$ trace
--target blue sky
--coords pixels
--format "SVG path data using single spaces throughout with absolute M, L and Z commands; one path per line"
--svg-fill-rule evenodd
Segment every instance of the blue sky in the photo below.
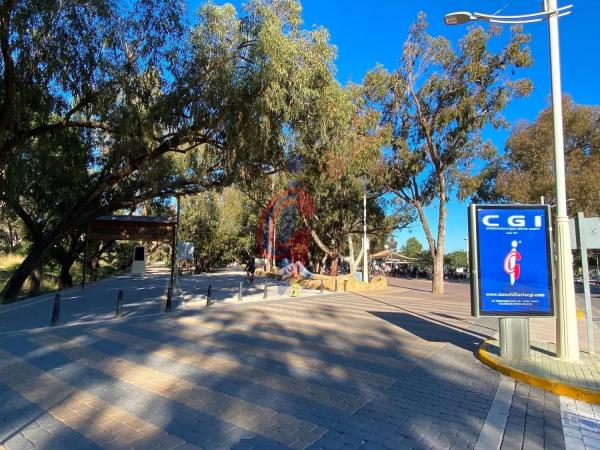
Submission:
M 519 14 L 540 11 L 541 0 L 453 0 L 449 1 L 431 0 L 303 0 L 302 4 L 305 27 L 324 26 L 329 30 L 332 44 L 337 47 L 338 55 L 336 62 L 338 80 L 343 84 L 362 81 L 365 73 L 379 63 L 391 70 L 397 67 L 403 43 L 407 35 L 408 29 L 420 10 L 426 12 L 430 25 L 429 32 L 433 35 L 442 35 L 455 44 L 466 31 L 464 26 L 447 27 L 442 20 L 447 12 L 460 10 L 493 13 L 503 8 L 502 14 Z M 571 95 L 577 103 L 600 105 L 600 4 L 597 0 L 574 0 L 573 14 L 560 19 L 560 40 L 563 92 Z M 528 24 L 524 30 L 532 35 L 531 49 L 535 65 L 520 74 L 530 78 L 534 84 L 534 92 L 529 97 L 515 101 L 506 108 L 504 115 L 512 124 L 521 119 L 533 120 L 541 109 L 548 105 L 550 92 L 550 77 L 547 23 Z M 466 203 L 460 203 L 453 199 L 449 206 L 446 252 L 464 249 L 467 224 Z M 413 226 L 396 234 L 396 239 L 401 246 L 408 237 L 415 236 L 425 245 L 425 239 L 420 225 L 417 221 Z M 491 139 L 499 149 L 503 148 L 507 132 L 486 131 L 485 137 Z M 432 224 L 437 223 L 436 208 L 429 208 L 427 212 Z M 197 0 L 191 0 L 188 5 L 193 9 L 203 2 Z M 244 2 L 232 1 L 237 8 Z M 559 6 L 570 4 L 559 0 Z

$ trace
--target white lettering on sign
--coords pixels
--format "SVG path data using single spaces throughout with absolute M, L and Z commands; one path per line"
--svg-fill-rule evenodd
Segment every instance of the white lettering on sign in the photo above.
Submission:
M 494 227 L 500 226 L 498 225 L 500 224 L 490 222 L 491 219 L 496 219 L 500 217 L 497 215 L 487 215 L 483 217 L 483 224 L 487 226 Z
M 508 225 L 510 226 L 517 227 L 521 227 L 525 226 L 525 216 L 519 215 L 512 215 L 514 216 L 509 216 L 508 221 Z
M 524 215 L 512 215 L 507 218 L 507 222 L 508 226 L 513 227 L 526 227 L 527 223 L 526 219 Z M 491 214 L 483 216 L 482 222 L 485 226 L 492 227 L 499 227 L 500 225 L 497 221 L 500 215 Z M 535 228 L 541 228 L 542 224 L 542 215 L 536 215 L 533 219 Z

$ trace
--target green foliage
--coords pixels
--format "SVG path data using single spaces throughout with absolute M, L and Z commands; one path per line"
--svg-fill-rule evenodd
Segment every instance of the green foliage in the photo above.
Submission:
M 401 253 L 409 257 L 416 257 L 423 251 L 423 247 L 419 240 L 415 237 L 409 237 L 406 242 L 400 249 Z
M 3 73 L 0 94 L 0 198 L 24 223 L 33 244 L 29 254 L 3 293 L 6 298 L 15 294 L 31 269 L 43 259 L 51 246 L 76 242 L 74 237 L 92 217 L 118 210 L 134 208 L 145 201 L 170 196 L 175 192 L 191 194 L 258 177 L 269 171 L 281 170 L 289 160 L 290 149 L 296 141 L 304 144 L 293 151 L 315 152 L 307 143 L 329 143 L 329 134 L 345 116 L 340 89 L 332 74 L 334 52 L 325 29 L 303 30 L 299 3 L 290 0 L 250 1 L 241 14 L 230 5 L 219 6 L 209 3 L 200 8 L 196 23 L 191 27 L 181 21 L 183 15 L 179 0 L 132 0 L 119 4 L 98 0 L 90 2 L 5 2 L 0 11 L 3 32 L 12 36 L 2 54 Z
M 456 251 L 447 254 L 444 259 L 445 265 L 453 269 L 460 268 L 468 268 L 468 260 L 466 251 Z
M 446 205 L 448 197 L 463 180 L 470 177 L 474 160 L 491 152 L 491 145 L 481 139 L 481 131 L 486 124 L 498 127 L 507 125 L 500 112 L 512 99 L 528 94 L 532 83 L 526 79 L 513 79 L 510 75 L 515 69 L 530 66 L 531 58 L 528 47 L 529 36 L 522 33 L 520 28 L 513 28 L 508 42 L 497 51 L 493 41 L 500 37 L 500 28 L 490 27 L 487 31 L 480 27 L 472 27 L 459 42 L 457 49 L 453 49 L 446 38 L 429 36 L 425 16 L 422 12 L 411 28 L 403 49 L 400 66 L 391 73 L 379 66 L 367 74 L 365 81 L 366 99 L 370 105 L 382 114 L 382 124 L 390 129 L 390 155 L 385 159 L 388 188 L 399 198 L 416 210 L 422 223 L 432 257 L 434 274 L 433 292 L 443 293 L 443 260 L 445 240 Z M 437 235 L 435 239 L 423 209 L 434 201 L 438 201 L 438 214 Z
M 246 197 L 234 187 L 229 187 L 218 193 L 203 193 L 189 196 L 182 199 L 181 204 L 181 226 L 179 236 L 180 241 L 193 241 L 195 247 L 194 256 L 196 264 L 203 271 L 222 267 L 228 263 L 245 259 L 250 255 L 254 255 L 255 234 L 257 218 L 257 211 Z
M 507 141 L 504 154 L 491 160 L 480 178 L 472 181 L 478 192 L 474 200 L 485 201 L 506 201 L 524 203 L 539 203 L 541 195 L 545 197 L 548 203 L 555 203 L 554 150 L 552 108 L 548 107 L 541 112 L 533 123 L 520 122 L 512 131 Z M 575 104 L 570 97 L 563 97 L 563 115 L 566 168 L 567 174 L 567 195 L 571 200 L 568 205 L 571 214 L 582 211 L 589 216 L 600 215 L 600 180 L 597 175 L 600 170 L 600 108 Z

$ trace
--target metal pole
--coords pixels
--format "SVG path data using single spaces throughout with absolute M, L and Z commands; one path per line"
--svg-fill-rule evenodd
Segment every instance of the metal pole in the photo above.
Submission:
M 60 318 L 60 309 L 61 295 L 57 293 L 55 296 L 54 300 L 52 313 L 51 320 L 51 326 L 55 326 L 59 324 Z
M 82 268 L 82 280 L 81 289 L 83 290 L 85 286 L 85 278 L 86 274 L 85 272 L 87 260 L 86 258 L 87 256 L 88 244 L 87 233 L 86 235 L 84 249 L 83 261 Z
M 242 302 L 242 296 L 243 282 L 239 282 L 238 298 L 238 302 Z
M 367 190 L 367 183 L 365 179 L 364 182 L 363 205 L 363 259 L 363 282 L 369 283 L 368 262 L 368 249 L 367 226 L 367 200 L 366 196 Z
M 167 294 L 167 296 L 165 308 L 165 312 L 169 312 L 172 311 L 172 301 L 173 289 L 171 285 L 168 289 Z
M 115 315 L 116 319 L 122 317 L 123 297 L 123 292 L 121 288 L 118 292 L 116 310 Z
M 175 225 L 175 247 L 176 251 L 179 244 L 179 237 L 178 235 L 180 219 L 180 197 L 179 193 L 176 197 L 176 207 L 177 221 Z M 179 285 L 179 262 L 177 258 L 176 260 L 176 264 L 175 283 L 178 287 Z M 176 253 L 176 258 L 178 257 Z
M 593 316 L 591 303 L 590 286 L 588 260 L 585 223 L 584 214 L 580 211 L 577 215 L 576 224 L 577 241 L 579 245 L 582 262 L 584 295 L 585 305 L 586 325 L 587 329 L 588 349 L 588 353 L 595 353 L 595 348 L 593 328 Z
M 577 361 L 579 357 L 579 347 L 577 329 L 576 308 L 569 227 L 567 211 L 563 129 L 562 114 L 562 97 L 560 73 L 560 63 L 557 0 L 545 0 L 545 11 L 550 13 L 548 19 L 552 88 L 553 121 L 555 161 L 557 214 L 556 219 L 556 282 L 557 312 L 556 323 L 557 345 L 557 356 L 565 361 Z
M 175 256 L 176 250 L 176 226 L 175 224 L 173 228 L 172 245 L 171 264 L 170 283 L 170 287 L 173 287 L 174 283 L 174 276 L 175 268 L 176 254 Z
M 268 283 L 266 279 L 264 285 L 264 290 L 263 299 L 266 300 L 268 295 Z

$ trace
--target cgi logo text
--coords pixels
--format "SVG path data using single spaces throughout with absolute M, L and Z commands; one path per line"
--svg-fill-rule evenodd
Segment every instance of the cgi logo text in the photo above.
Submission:
M 511 227 L 524 227 L 528 226 L 526 218 L 524 215 L 510 215 L 506 220 L 507 225 Z M 489 227 L 500 227 L 501 223 L 499 222 L 500 216 L 495 214 L 484 215 L 482 220 L 483 224 Z M 533 226 L 537 228 L 542 228 L 542 215 L 537 215 L 533 217 Z

